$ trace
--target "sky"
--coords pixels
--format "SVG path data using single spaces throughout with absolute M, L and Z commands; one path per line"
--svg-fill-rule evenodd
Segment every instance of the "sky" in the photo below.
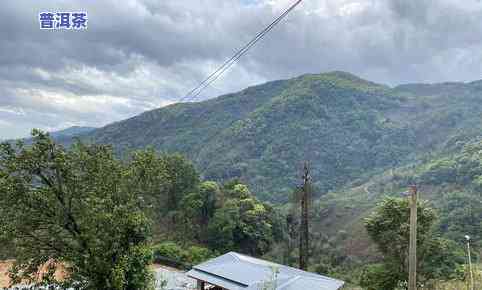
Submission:
M 57 130 L 73 126 L 100 126 L 134 116 L 142 112 L 175 103 L 291 4 L 295 0 L 103 0 L 49 1 L 3 0 L 0 4 L 0 139 L 16 138 L 28 135 L 32 128 L 47 130 Z M 469 81 L 482 79 L 482 2 L 478 0 L 304 0 L 293 12 L 222 77 L 200 95 L 200 99 L 206 99 L 271 80 L 293 77 L 305 73 L 318 73 L 336 70 L 347 71 L 369 80 L 390 85 L 417 82 Z M 88 15 L 88 27 L 84 30 L 41 30 L 38 17 L 41 11 L 64 12 L 86 11 Z

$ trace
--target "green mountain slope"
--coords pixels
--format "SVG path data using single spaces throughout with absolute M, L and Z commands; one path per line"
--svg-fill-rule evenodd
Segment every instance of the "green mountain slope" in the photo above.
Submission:
M 378 202 L 386 196 L 401 196 L 401 192 L 406 191 L 408 186 L 412 184 L 418 184 L 421 199 L 428 201 L 431 206 L 436 209 L 439 220 L 437 227 L 438 233 L 463 244 L 465 234 L 473 237 L 475 253 L 480 252 L 482 248 L 482 135 L 468 140 L 449 141 L 442 148 L 411 163 L 379 173 L 365 180 L 361 184 L 351 183 L 335 192 L 331 192 L 315 202 L 315 216 L 313 220 L 315 232 L 322 232 L 338 241 L 341 246 L 348 255 L 356 256 L 373 257 L 375 252 L 363 227 L 363 218 L 369 214 Z
M 412 162 L 421 156 L 440 148 L 451 138 L 470 138 L 478 134 L 481 128 L 482 96 L 482 82 L 465 83 L 415 84 L 403 85 L 393 88 L 367 81 L 345 72 L 332 72 L 315 75 L 304 75 L 293 79 L 276 81 L 248 88 L 243 91 L 196 103 L 181 103 L 150 111 L 130 119 L 112 124 L 85 134 L 83 138 L 95 142 L 113 144 L 120 154 L 127 151 L 150 146 L 160 151 L 182 153 L 192 160 L 206 178 L 220 180 L 240 178 L 248 183 L 259 196 L 275 201 L 287 201 L 289 192 L 298 184 L 301 165 L 307 159 L 310 163 L 318 194 L 342 188 L 355 179 L 366 178 L 390 168 Z
M 465 232 L 476 235 L 482 231 L 480 220 L 481 183 L 480 174 L 480 151 L 476 144 L 481 141 L 482 119 L 482 81 L 466 83 L 416 84 L 401 85 L 393 88 L 367 81 L 344 72 L 304 75 L 291 79 L 271 82 L 202 102 L 174 104 L 80 135 L 82 139 L 94 142 L 112 144 L 121 156 L 130 150 L 148 147 L 167 152 L 179 152 L 192 159 L 204 178 L 222 181 L 237 177 L 248 183 L 253 192 L 263 199 L 284 203 L 299 183 L 302 164 L 305 160 L 310 162 L 317 198 L 313 219 L 315 232 L 324 234 L 348 256 L 372 257 L 376 254 L 363 228 L 363 219 L 385 195 L 397 195 L 413 182 L 420 183 L 422 198 L 429 199 L 440 212 L 441 220 L 440 231 L 454 239 Z M 61 139 L 67 145 L 70 139 Z
M 50 133 L 51 136 L 55 138 L 65 138 L 89 133 L 96 129 L 97 128 L 91 127 L 73 126 L 68 128 Z
M 271 82 L 203 102 L 176 104 L 142 114 L 131 119 L 112 124 L 88 134 L 86 138 L 95 142 L 113 144 L 121 152 L 149 146 L 161 151 L 179 152 L 192 159 L 206 178 L 224 180 L 237 177 L 249 183 L 257 194 L 276 201 L 286 201 L 288 194 L 297 185 L 300 166 L 306 160 L 310 161 L 315 182 L 320 193 L 340 187 L 348 181 L 376 170 L 396 165 L 408 156 L 415 140 L 413 134 L 405 123 L 391 120 L 388 116 L 389 111 L 402 109 L 404 99 L 393 92 L 389 87 L 373 83 L 344 72 L 334 72 L 318 75 L 304 75 L 293 79 Z

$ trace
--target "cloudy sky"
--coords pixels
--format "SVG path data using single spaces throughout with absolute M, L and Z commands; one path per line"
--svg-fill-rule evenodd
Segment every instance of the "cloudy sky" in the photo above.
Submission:
M 33 127 L 49 130 L 62 129 L 73 125 L 98 126 L 133 116 L 141 112 L 175 102 L 265 26 L 295 0 L 109 0 L 45 1 L 3 0 L 0 6 L 0 139 L 26 136 Z M 252 50 L 231 70 L 202 94 L 201 98 L 208 98 L 270 80 L 295 76 L 300 74 L 339 70 L 348 71 L 373 81 L 394 85 L 412 82 L 468 81 L 482 78 L 482 4 L 480 0 L 304 0 L 302 4 Z M 38 14 L 42 11 L 87 11 L 89 20 L 87 30 L 39 30 Z

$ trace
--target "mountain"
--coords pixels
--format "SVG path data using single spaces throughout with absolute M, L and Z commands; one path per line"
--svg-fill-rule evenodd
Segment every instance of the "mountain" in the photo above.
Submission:
M 299 180 L 299 171 L 304 160 L 310 160 L 315 183 L 321 193 L 338 187 L 370 169 L 388 166 L 398 162 L 397 156 L 408 156 L 413 139 L 406 127 L 387 119 L 386 111 L 401 105 L 401 99 L 391 94 L 388 87 L 363 80 L 344 71 L 317 75 L 305 75 L 289 80 L 276 81 L 248 88 L 240 92 L 197 103 L 176 104 L 142 114 L 128 120 L 112 124 L 92 132 L 87 136 L 94 142 L 112 144 L 121 152 L 151 146 L 160 151 L 179 152 L 188 156 L 207 179 L 224 180 L 238 177 L 248 182 L 259 195 L 278 201 L 286 201 L 289 193 L 296 187 Z
M 66 145 L 70 145 L 73 141 L 94 131 L 97 128 L 91 127 L 73 126 L 62 130 L 49 132 L 50 136 L 56 140 L 59 143 Z M 27 144 L 31 144 L 32 140 L 31 138 L 25 138 L 21 140 Z M 13 140 L 6 140 L 13 144 L 17 141 Z
M 180 152 L 192 160 L 205 178 L 219 180 L 239 178 L 249 183 L 258 196 L 272 201 L 285 202 L 289 194 L 299 183 L 301 166 L 305 160 L 309 161 L 317 195 L 343 188 L 355 180 L 364 180 L 387 169 L 414 162 L 422 155 L 439 150 L 453 138 L 471 138 L 477 135 L 481 128 L 482 96 L 482 82 L 429 84 L 410 84 L 393 87 L 374 83 L 345 72 L 331 72 L 320 74 L 309 74 L 286 80 L 279 80 L 251 87 L 241 91 L 200 102 L 175 104 L 141 114 L 130 119 L 108 125 L 83 134 L 83 139 L 92 142 L 113 144 L 121 156 L 131 150 L 149 147 L 165 152 Z
M 312 225 L 314 232 L 326 235 L 331 245 L 342 248 L 348 256 L 372 258 L 376 252 L 363 229 L 363 219 L 384 196 L 397 196 L 413 183 L 420 184 L 421 198 L 429 200 L 438 211 L 441 218 L 438 227 L 441 233 L 456 240 L 465 232 L 481 239 L 482 144 L 482 81 L 429 84 L 408 84 L 392 87 L 368 81 L 345 72 L 331 72 L 320 74 L 307 74 L 295 78 L 270 82 L 201 102 L 174 104 L 96 129 L 83 131 L 78 134 L 57 135 L 55 139 L 67 145 L 72 142 L 72 135 L 86 141 L 113 145 L 119 156 L 126 157 L 129 151 L 150 147 L 162 152 L 179 152 L 191 159 L 204 178 L 222 181 L 237 177 L 249 184 L 251 189 L 258 197 L 278 204 L 281 209 L 287 209 L 286 203 L 300 182 L 303 162 L 309 160 L 316 198 Z
M 70 137 L 79 136 L 90 132 L 96 129 L 97 128 L 91 127 L 73 126 L 62 130 L 50 132 L 50 135 L 54 138 L 59 138 Z

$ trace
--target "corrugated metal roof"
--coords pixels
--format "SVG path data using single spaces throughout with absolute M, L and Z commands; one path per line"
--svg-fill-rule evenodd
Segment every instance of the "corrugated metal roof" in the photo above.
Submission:
M 186 274 L 190 277 L 199 280 L 205 281 L 213 285 L 219 286 L 223 288 L 233 290 L 237 290 L 246 289 L 247 285 L 242 284 L 214 275 L 207 273 L 194 269 L 192 269 Z
M 193 269 L 186 274 L 189 276 L 230 290 L 247 289 L 258 289 L 262 285 L 273 280 L 273 272 L 277 271 L 275 282 L 277 290 L 297 290 L 302 289 L 335 290 L 339 289 L 344 285 L 343 281 L 304 271 L 294 268 L 247 256 L 233 252 L 231 252 L 193 267 Z

